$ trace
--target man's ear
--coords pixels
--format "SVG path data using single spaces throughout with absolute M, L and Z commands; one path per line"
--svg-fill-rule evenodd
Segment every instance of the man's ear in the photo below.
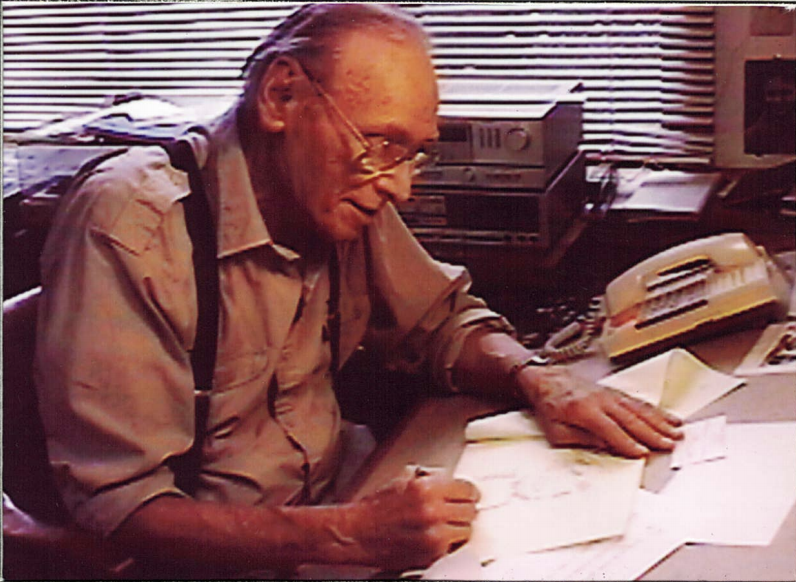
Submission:
M 257 96 L 257 109 L 259 122 L 265 130 L 276 133 L 284 129 L 287 109 L 296 98 L 296 84 L 301 78 L 301 73 L 297 63 L 293 58 L 280 56 L 275 59 L 269 66 L 260 83 Z

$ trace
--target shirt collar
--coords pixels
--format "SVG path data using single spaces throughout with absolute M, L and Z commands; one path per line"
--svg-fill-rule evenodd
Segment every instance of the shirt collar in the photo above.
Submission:
M 237 105 L 218 118 L 210 129 L 210 149 L 205 169 L 210 199 L 217 201 L 218 217 L 218 258 L 224 258 L 260 246 L 270 246 L 287 260 L 294 260 L 300 258 L 295 252 L 280 245 L 274 243 L 259 209 L 254 191 L 252 187 L 246 159 L 241 146 L 237 126 Z

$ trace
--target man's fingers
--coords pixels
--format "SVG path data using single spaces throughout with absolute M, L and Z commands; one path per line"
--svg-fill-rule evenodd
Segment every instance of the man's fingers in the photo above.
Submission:
M 621 455 L 631 458 L 640 458 L 649 454 L 649 449 L 638 441 L 633 431 L 644 431 L 643 425 L 648 431 L 653 432 L 648 425 L 616 404 L 613 409 L 623 410 L 627 416 L 618 422 L 613 416 L 602 410 L 591 417 L 586 428 L 603 438 L 608 448 Z M 634 427 L 628 427 L 625 423 L 631 423 Z M 635 423 L 631 417 L 635 418 L 639 424 Z M 621 417 L 621 412 L 616 415 Z
M 442 546 L 447 553 L 452 547 L 460 545 L 469 540 L 472 534 L 472 527 L 469 523 L 465 524 L 456 524 L 446 523 L 435 526 L 432 530 L 432 535 L 441 541 Z
M 463 525 L 469 525 L 475 518 L 477 513 L 476 504 L 480 499 L 480 493 L 472 482 L 462 479 L 455 479 L 446 484 L 443 493 L 443 501 L 445 505 L 445 521 L 450 524 Z
M 480 500 L 480 493 L 476 486 L 471 482 L 464 479 L 454 479 L 446 488 L 444 495 L 444 499 L 449 502 L 458 502 L 475 503 Z
M 621 427 L 624 432 L 629 435 L 628 438 L 632 438 L 648 447 L 659 450 L 672 450 L 674 447 L 674 440 L 649 423 L 647 417 L 638 414 L 636 410 L 626 406 L 625 407 L 620 399 L 606 406 L 606 412 L 617 425 Z
M 363 526 L 356 539 L 362 539 L 366 551 L 371 552 L 376 556 L 386 553 L 384 561 L 399 564 L 402 569 L 406 567 L 426 566 L 449 551 L 469 540 L 472 533 L 472 524 L 477 514 L 476 502 L 479 497 L 478 489 L 470 482 L 445 476 L 444 471 L 412 466 L 402 477 L 393 481 L 392 486 L 379 490 L 360 503 L 357 524 Z
M 682 431 L 677 428 L 683 423 L 679 418 L 652 405 L 615 390 L 599 387 L 576 377 L 557 371 L 543 377 L 536 409 L 549 441 L 555 446 L 587 446 L 610 449 L 615 453 L 634 458 L 645 456 L 653 449 L 670 450 L 674 447 L 674 441 L 682 438 Z
M 558 424 L 553 427 L 548 434 L 548 439 L 554 446 L 577 446 L 591 448 L 599 450 L 609 450 L 630 458 L 638 458 L 648 454 L 650 450 L 641 445 L 608 416 L 603 416 L 601 420 L 594 420 L 592 429 L 595 433 L 599 433 L 603 438 L 597 436 L 588 430 L 570 425 Z
M 480 499 L 480 493 L 473 483 L 464 479 L 451 479 L 440 474 L 438 475 L 418 477 L 411 485 L 417 488 L 421 496 L 432 510 L 430 514 L 426 514 L 426 519 L 460 525 L 468 525 L 474 520 L 477 513 L 476 504 Z
M 480 493 L 476 486 L 471 482 L 465 479 L 454 479 L 441 474 L 425 475 L 416 477 L 410 481 L 410 485 L 426 492 L 425 494 L 434 496 L 442 499 L 447 502 L 455 502 L 476 503 L 480 498 Z
M 682 430 L 676 428 L 682 425 L 682 420 L 667 411 L 640 400 L 627 396 L 622 395 L 618 399 L 618 403 L 632 412 L 638 415 L 651 426 L 661 433 L 672 439 L 681 439 L 683 436 Z
M 560 423 L 555 423 L 547 428 L 546 434 L 549 441 L 556 446 L 577 446 L 600 449 L 605 447 L 606 443 L 603 439 L 581 428 Z
M 650 448 L 662 450 L 671 450 L 674 446 L 674 439 L 681 439 L 681 431 L 670 425 L 661 417 L 654 414 L 657 409 L 650 406 L 648 410 L 643 403 L 620 397 L 608 400 L 598 407 L 591 408 L 577 419 L 578 425 L 559 423 L 552 423 L 547 432 L 548 440 L 556 446 L 580 446 L 611 450 L 621 455 L 632 458 L 639 458 L 649 454 Z
M 683 420 L 679 417 L 672 413 L 662 408 L 653 407 L 648 404 L 652 408 L 657 411 L 665 418 L 667 422 L 676 427 L 679 427 L 683 425 Z
M 449 524 L 461 526 L 468 526 L 473 522 L 477 515 L 477 509 L 474 503 L 458 503 L 450 503 L 446 504 L 446 517 L 445 521 Z

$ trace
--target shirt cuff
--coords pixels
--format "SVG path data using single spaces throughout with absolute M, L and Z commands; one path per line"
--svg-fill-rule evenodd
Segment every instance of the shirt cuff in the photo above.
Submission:
M 95 494 L 88 499 L 74 506 L 72 512 L 77 523 L 88 530 L 97 532 L 106 537 L 113 533 L 129 516 L 145 503 L 160 495 L 174 495 L 182 497 L 189 497 L 184 492 L 175 486 L 173 473 L 166 467 L 161 466 L 157 470 L 143 478 L 121 485 L 107 488 Z

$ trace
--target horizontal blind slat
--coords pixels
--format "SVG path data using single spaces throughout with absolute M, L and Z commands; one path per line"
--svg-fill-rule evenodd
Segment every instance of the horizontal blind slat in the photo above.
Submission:
M 593 156 L 602 151 L 636 156 L 657 155 L 692 157 L 696 147 L 700 156 L 709 157 L 712 144 L 712 111 L 715 95 L 713 69 L 714 57 L 713 7 L 706 5 L 667 5 L 562 3 L 438 4 L 407 4 L 404 9 L 416 15 L 432 35 L 433 57 L 441 78 L 514 79 L 581 82 L 584 103 L 583 146 Z M 4 6 L 4 106 L 6 130 L 23 129 L 76 112 L 89 112 L 104 106 L 112 96 L 135 92 L 172 99 L 234 99 L 241 86 L 239 71 L 249 52 L 267 32 L 296 7 L 298 3 L 245 2 L 77 3 L 55 2 L 6 2 Z

